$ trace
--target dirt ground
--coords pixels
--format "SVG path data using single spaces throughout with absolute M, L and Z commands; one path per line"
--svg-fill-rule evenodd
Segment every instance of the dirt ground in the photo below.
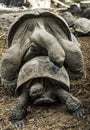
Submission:
M 75 96 L 81 100 L 85 108 L 86 113 L 83 119 L 76 120 L 78 119 L 76 119 L 71 115 L 66 110 L 65 106 L 61 104 L 55 104 L 48 106 L 33 106 L 30 108 L 28 108 L 28 113 L 27 117 L 26 124 L 22 129 L 23 130 L 90 130 L 90 37 L 79 37 L 78 40 L 81 45 L 82 52 L 83 52 L 85 67 L 85 75 L 81 80 L 75 81 L 71 81 L 71 90 L 70 92 Z M 15 130 L 14 126 L 10 123 L 9 119 L 8 119 L 11 107 L 14 105 L 15 101 L 15 97 L 10 97 L 6 95 L 1 85 L 0 86 L 0 130 Z M 11 15 L 10 18 L 5 19 L 4 15 L 0 15 L 0 57 L 1 59 L 6 50 L 6 42 L 7 32 L 10 25 L 14 20 L 16 16 L 15 15 L 13 19 Z M 3 19 L 1 18 L 4 17 Z M 18 130 L 20 130 L 19 128 Z

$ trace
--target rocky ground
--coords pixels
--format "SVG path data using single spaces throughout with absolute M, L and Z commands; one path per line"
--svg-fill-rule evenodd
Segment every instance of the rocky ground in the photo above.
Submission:
M 86 112 L 85 116 L 81 119 L 78 120 L 76 119 L 71 115 L 67 112 L 65 106 L 64 106 L 60 104 L 55 104 L 48 106 L 33 106 L 30 108 L 28 108 L 28 114 L 26 124 L 22 129 L 23 130 L 90 130 L 90 37 L 81 37 L 77 39 L 80 42 L 84 57 L 85 65 L 85 75 L 81 80 L 77 81 L 71 81 L 71 93 L 75 96 L 81 100 L 85 108 Z M 15 130 L 14 126 L 10 123 L 9 119 L 8 119 L 11 107 L 14 105 L 15 101 L 15 97 L 10 97 L 6 95 L 5 96 L 5 92 L 3 89 L 1 85 L 0 86 L 0 130 Z M 7 49 L 7 39 L 6 41 L 8 29 L 9 28 L 11 23 L 17 18 L 19 14 L 10 14 L 12 15 L 4 14 L 0 14 L 0 57 L 1 59 L 3 55 Z M 20 130 L 19 128 L 18 130 Z

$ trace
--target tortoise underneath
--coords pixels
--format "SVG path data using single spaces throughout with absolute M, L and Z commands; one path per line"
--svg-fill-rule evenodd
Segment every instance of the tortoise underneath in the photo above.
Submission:
M 33 58 L 33 59 L 26 62 L 21 69 L 18 76 L 16 92 L 17 96 L 17 100 L 15 106 L 11 112 L 9 119 L 13 123 L 17 126 L 21 126 L 27 114 L 27 109 L 28 105 L 32 104 L 52 103 L 53 102 L 59 101 L 65 104 L 68 111 L 75 115 L 77 118 L 82 117 L 84 113 L 84 109 L 81 103 L 76 97 L 72 96 L 69 92 L 70 87 L 69 78 L 67 72 L 64 67 L 59 68 L 51 62 L 47 56 L 38 56 L 40 57 Z

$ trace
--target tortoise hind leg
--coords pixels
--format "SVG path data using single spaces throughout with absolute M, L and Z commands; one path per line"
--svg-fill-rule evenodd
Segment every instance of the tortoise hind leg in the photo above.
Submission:
M 13 125 L 14 123 L 15 127 L 21 127 L 24 123 L 27 113 L 27 109 L 28 105 L 29 95 L 28 94 L 24 92 L 25 93 L 23 93 L 17 98 L 16 103 L 14 107 L 11 111 L 9 118 L 9 119 L 12 123 Z
M 30 45 L 29 41 L 27 44 L 26 41 L 22 47 L 20 47 L 22 46 L 18 43 L 9 48 L 5 54 L 2 60 L 1 67 L 1 82 L 5 89 L 6 90 L 10 91 L 11 95 L 12 93 L 13 90 L 13 94 L 16 87 L 18 74 L 20 68 L 22 64 L 22 58 L 29 47 Z
M 65 53 L 63 49 L 59 43 L 58 42 L 56 38 L 45 30 L 46 29 L 40 30 L 42 29 L 35 29 L 32 35 L 31 36 L 31 41 L 36 43 L 40 46 L 46 49 L 48 53 L 49 59 L 59 67 L 61 67 L 63 65 L 65 58 Z
M 84 109 L 80 101 L 78 100 L 80 99 L 78 99 L 70 94 L 70 93 L 61 88 L 62 89 L 60 89 L 56 91 L 57 95 L 62 103 L 65 103 L 66 105 L 67 110 L 71 113 L 77 118 L 83 117 L 83 116 L 85 113 Z
M 19 56 L 20 58 L 20 49 L 17 43 L 16 45 L 15 45 L 8 49 L 4 56 L 2 60 L 1 67 L 1 82 L 5 89 L 7 89 L 11 91 L 12 89 L 13 91 L 14 92 L 16 86 L 17 80 L 18 70 L 20 63 L 19 59 L 20 60 Z

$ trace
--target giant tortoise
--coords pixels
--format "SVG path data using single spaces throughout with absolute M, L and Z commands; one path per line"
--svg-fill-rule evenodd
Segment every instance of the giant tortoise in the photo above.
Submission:
M 70 85 L 69 81 L 69 77 L 72 79 L 78 79 L 82 77 L 84 69 L 83 68 L 83 58 L 81 50 L 77 43 L 75 38 L 71 33 L 67 24 L 63 18 L 52 13 L 46 10 L 33 10 L 28 14 L 23 14 L 12 26 L 9 32 L 8 37 L 8 49 L 7 51 L 2 59 L 1 68 L 1 79 L 2 85 L 6 88 L 11 90 L 14 88 L 15 91 L 17 96 L 17 102 L 11 113 L 10 118 L 10 120 L 16 124 L 16 125 L 21 124 L 22 124 L 23 120 L 26 116 L 26 110 L 29 102 L 34 104 L 55 102 L 59 100 L 66 104 L 67 109 L 78 117 L 83 116 L 84 112 L 84 110 L 82 106 L 80 101 L 68 93 Z
M 83 10 L 85 11 L 82 11 L 81 17 L 86 17 L 84 18 L 90 19 L 90 7 L 87 8 Z
M 87 36 L 85 35 L 90 36 L 90 20 L 86 18 L 78 18 L 75 22 L 73 28 L 74 28 L 74 32 L 75 36 Z
M 66 22 L 65 21 L 62 17 L 58 16 L 57 15 L 46 10 L 32 10 L 31 12 L 27 14 L 23 14 L 12 26 L 9 32 L 8 37 L 8 46 L 9 48 L 5 54 L 2 60 L 1 69 L 1 81 L 5 88 L 6 87 L 11 88 L 16 87 L 18 75 L 20 69 L 26 61 L 27 61 L 37 56 L 49 56 L 50 61 L 51 61 L 60 68 L 61 67 L 64 65 L 68 72 L 71 79 L 79 79 L 83 74 L 83 58 L 82 53 L 80 48 L 76 43 L 75 37 L 73 37 Z
M 16 103 L 11 111 L 10 117 L 9 118 L 12 123 L 17 127 L 20 127 L 24 122 L 24 120 L 27 114 L 27 109 L 28 105 L 35 104 L 33 105 L 47 103 L 52 103 L 58 101 L 59 101 L 65 104 L 68 111 L 78 118 L 83 116 L 84 112 L 84 109 L 80 101 L 69 93 L 70 85 L 69 78 L 68 74 L 66 70 L 63 65 L 61 68 L 58 67 L 50 61 L 48 56 L 38 56 L 28 61 L 24 64 L 20 70 L 17 81 L 17 85 L 16 92 L 17 98 Z
M 69 12 L 74 15 L 77 15 L 81 13 L 81 11 L 82 11 L 80 7 L 79 8 L 77 4 L 73 4 L 66 10 Z

